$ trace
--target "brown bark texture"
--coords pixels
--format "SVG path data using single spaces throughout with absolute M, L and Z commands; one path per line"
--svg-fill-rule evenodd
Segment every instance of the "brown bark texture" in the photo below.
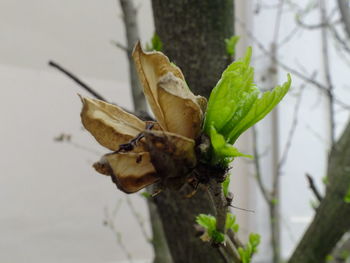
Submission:
M 317 210 L 315 217 L 302 238 L 289 261 L 289 263 L 319 263 L 326 262 L 326 257 L 331 254 L 333 249 L 342 237 L 350 228 L 350 204 L 346 203 L 344 199 L 350 186 L 350 121 L 341 137 L 334 146 L 330 154 L 328 172 L 327 176 L 329 181 L 326 190 L 326 194 Z
M 227 65 L 227 57 L 224 39 L 233 35 L 233 0 L 179 0 L 175 1 L 167 0 L 152 0 L 156 32 L 163 43 L 163 52 L 178 66 L 182 69 L 188 84 L 192 91 L 208 98 L 209 94 Z M 201 213 L 216 215 L 206 190 L 199 189 L 194 197 L 187 199 L 177 191 L 168 190 L 158 195 L 155 200 L 161 218 L 162 218 L 164 230 L 174 263 L 214 263 L 224 262 L 219 250 L 207 243 L 203 243 L 196 235 L 194 225 L 196 216 Z

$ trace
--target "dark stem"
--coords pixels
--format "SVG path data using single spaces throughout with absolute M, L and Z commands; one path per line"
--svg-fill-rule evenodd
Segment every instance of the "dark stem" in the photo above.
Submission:
M 316 186 L 312 177 L 310 176 L 312 175 L 306 174 L 306 177 L 308 181 L 309 185 L 310 188 L 319 202 L 321 202 L 323 198 Z
M 96 98 L 103 101 L 107 101 L 105 98 L 98 93 L 96 91 L 81 80 L 75 75 L 55 62 L 50 60 L 48 64 L 50 66 L 57 69 L 58 70 L 63 73 L 75 82 L 81 87 L 92 95 Z

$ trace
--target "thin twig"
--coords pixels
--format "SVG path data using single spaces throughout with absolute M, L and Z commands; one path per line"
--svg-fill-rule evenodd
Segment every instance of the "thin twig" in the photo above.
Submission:
M 240 258 L 240 257 L 237 251 L 237 247 L 232 243 L 230 239 L 227 239 L 226 242 L 225 246 L 224 244 L 223 246 L 228 253 L 229 253 L 232 258 L 234 263 L 240 263 L 243 261 Z
M 308 181 L 309 185 L 310 188 L 319 202 L 321 202 L 323 198 L 316 186 L 313 179 L 311 175 L 307 174 L 305 175 Z
M 108 227 L 115 235 L 117 244 L 118 244 L 122 251 L 125 255 L 130 263 L 134 262 L 133 261 L 133 258 L 131 254 L 128 250 L 126 246 L 123 241 L 122 235 L 117 229 L 114 223 L 115 219 L 120 208 L 122 203 L 122 199 L 119 199 L 118 202 L 110 215 L 107 208 L 105 208 L 105 214 L 104 225 Z
M 232 263 L 231 256 L 230 258 L 229 253 L 224 246 L 225 245 L 220 245 L 218 249 L 219 249 L 219 251 L 226 263 Z
M 338 41 L 343 48 L 343 49 L 349 53 L 350 53 L 350 48 L 348 44 L 345 40 L 345 39 L 342 38 L 336 29 L 335 26 L 331 25 L 329 26 L 331 27 L 329 27 L 336 41 Z
M 112 40 L 111 39 L 111 43 L 115 46 L 126 52 L 130 52 L 132 51 L 128 50 L 128 48 L 124 45 L 116 41 Z
M 335 142 L 335 125 L 334 102 L 334 86 L 332 82 L 331 75 L 329 55 L 328 38 L 327 28 L 322 26 L 321 31 L 321 43 L 322 47 L 323 65 L 323 69 L 326 81 L 327 88 L 328 110 L 328 114 L 330 133 L 329 135 L 330 139 L 330 143 L 331 149 Z M 327 15 L 326 4 L 325 0 L 320 0 L 320 4 L 321 24 L 327 23 Z
M 48 65 L 53 67 L 63 73 L 75 82 L 81 87 L 84 89 L 96 98 L 103 101 L 107 101 L 103 96 L 96 92 L 96 91 L 81 80 L 75 75 L 69 71 L 60 66 L 59 64 L 53 61 L 49 61 Z
M 279 65 L 279 66 L 292 74 L 309 83 L 321 90 L 323 92 L 327 94 L 329 92 L 327 87 L 321 83 L 299 71 L 285 64 L 278 59 L 277 58 L 273 58 L 273 56 L 258 39 L 254 36 L 250 30 L 248 30 L 244 22 L 237 18 L 235 18 L 235 21 L 245 30 L 247 35 L 257 46 L 263 53 L 273 59 L 275 63 Z M 350 105 L 342 101 L 336 97 L 334 96 L 333 98 L 336 103 L 340 106 L 345 109 L 350 110 Z
M 226 223 L 226 219 L 228 208 L 227 200 L 226 199 L 223 192 L 222 184 L 214 179 L 212 179 L 209 186 L 208 191 L 210 197 L 216 209 L 216 225 L 217 231 L 218 231 L 224 234 L 226 233 L 225 225 Z
M 306 85 L 305 83 L 301 86 L 300 91 L 294 108 L 292 124 L 287 137 L 287 141 L 283 151 L 282 152 L 282 156 L 280 159 L 278 166 L 279 172 L 287 160 L 287 158 L 289 153 L 290 147 L 291 149 L 293 139 L 298 123 L 298 116 L 302 98 L 302 94 L 305 89 Z M 316 74 L 315 72 L 314 75 Z
M 139 31 L 137 21 L 137 7 L 135 7 L 133 1 L 129 0 L 119 0 L 120 5 L 123 13 L 123 20 L 125 27 L 125 31 L 127 43 L 126 47 L 117 44 L 118 47 L 123 49 L 126 53 L 128 59 L 129 71 L 129 75 L 134 106 L 134 110 L 138 113 L 139 112 L 147 112 L 147 106 L 138 77 L 134 63 L 131 53 L 136 43 L 139 39 Z
M 230 228 L 227 232 L 227 234 L 231 241 L 232 241 L 236 248 L 242 247 L 243 249 L 244 245 L 243 242 L 239 239 L 236 233 L 231 229 Z
M 152 243 L 152 239 L 148 234 L 145 227 L 145 222 L 141 215 L 138 213 L 133 204 L 131 200 L 127 195 L 126 198 L 126 202 L 128 205 L 133 215 L 137 221 L 140 227 L 142 233 L 144 237 L 148 243 Z
M 260 157 L 258 153 L 258 147 L 257 130 L 255 126 L 253 126 L 252 129 L 253 143 L 254 161 L 255 171 L 255 175 L 257 180 L 258 186 L 266 202 L 269 203 L 271 198 L 270 194 L 264 184 L 262 180 L 262 177 L 260 165 Z

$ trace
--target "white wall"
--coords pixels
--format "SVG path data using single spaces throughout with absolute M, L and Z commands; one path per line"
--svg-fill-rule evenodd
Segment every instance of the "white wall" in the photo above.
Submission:
M 104 208 L 113 209 L 119 199 L 123 199 L 124 195 L 118 191 L 109 178 L 98 175 L 90 165 L 107 151 L 102 149 L 88 133 L 82 130 L 79 116 L 81 105 L 77 92 L 88 95 L 60 73 L 47 66 L 47 60 L 53 59 L 70 69 L 105 96 L 125 107 L 131 108 L 131 100 L 128 88 L 128 80 L 126 58 L 124 53 L 110 44 L 111 38 L 124 43 L 124 34 L 119 7 L 116 1 L 88 1 L 84 0 L 66 1 L 51 0 L 47 1 L 34 0 L 28 1 L 0 0 L 0 33 L 1 37 L 0 60 L 0 82 L 1 92 L 0 115 L 1 122 L 0 135 L 0 165 L 1 169 L 0 186 L 0 262 L 121 262 L 126 256 L 116 242 L 112 231 L 103 226 Z M 129 208 L 124 201 L 116 219 L 116 226 L 134 259 L 150 260 L 152 256 L 151 247 L 147 245 Z M 153 35 L 153 26 L 149 1 L 141 1 L 140 6 L 140 20 L 142 20 L 142 39 L 147 40 Z M 70 144 L 54 142 L 54 138 L 62 132 L 71 134 L 73 142 L 89 150 L 81 149 Z M 136 194 L 130 198 L 143 217 L 147 220 L 146 203 Z

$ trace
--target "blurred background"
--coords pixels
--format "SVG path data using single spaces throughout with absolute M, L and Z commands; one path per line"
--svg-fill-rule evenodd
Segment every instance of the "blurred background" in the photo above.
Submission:
M 1 90 L 0 117 L 1 121 L 0 136 L 0 262 L 152 262 L 152 248 L 147 240 L 151 236 L 146 202 L 140 194 L 126 195 L 117 190 L 109 178 L 98 175 L 91 166 L 105 151 L 82 127 L 80 120 L 81 103 L 76 93 L 90 95 L 67 77 L 48 65 L 49 60 L 55 61 L 78 76 L 106 98 L 128 109 L 132 109 L 127 57 L 124 50 L 116 46 L 115 42 L 126 45 L 125 30 L 119 2 L 114 0 L 40 1 L 0 0 L 0 86 Z M 260 162 L 260 175 L 266 188 L 270 190 L 275 176 L 280 176 L 281 253 L 284 258 L 289 256 L 312 218 L 317 202 L 305 175 L 310 175 L 317 188 L 323 195 L 328 153 L 333 140 L 339 137 L 348 120 L 349 100 L 349 50 L 336 1 L 327 2 L 326 15 L 328 28 L 326 34 L 318 1 L 276 1 L 251 0 L 235 2 L 235 32 L 241 38 L 236 48 L 236 58 L 243 55 L 247 46 L 253 46 L 253 63 L 256 70 L 256 82 L 259 88 L 266 89 L 273 83 L 284 83 L 288 71 L 294 80 L 292 89 L 276 111 L 256 127 L 255 132 L 249 130 L 238 143 L 248 153 L 257 152 L 256 160 Z M 253 231 L 262 235 L 261 254 L 256 255 L 255 262 L 270 262 L 271 255 L 268 207 L 256 179 L 256 161 L 237 159 L 234 164 L 232 188 L 235 206 L 256 211 L 252 213 L 233 209 L 241 226 L 241 236 Z M 141 42 L 149 42 L 154 32 L 151 1 L 135 1 Z M 331 101 L 324 87 L 333 86 Z

